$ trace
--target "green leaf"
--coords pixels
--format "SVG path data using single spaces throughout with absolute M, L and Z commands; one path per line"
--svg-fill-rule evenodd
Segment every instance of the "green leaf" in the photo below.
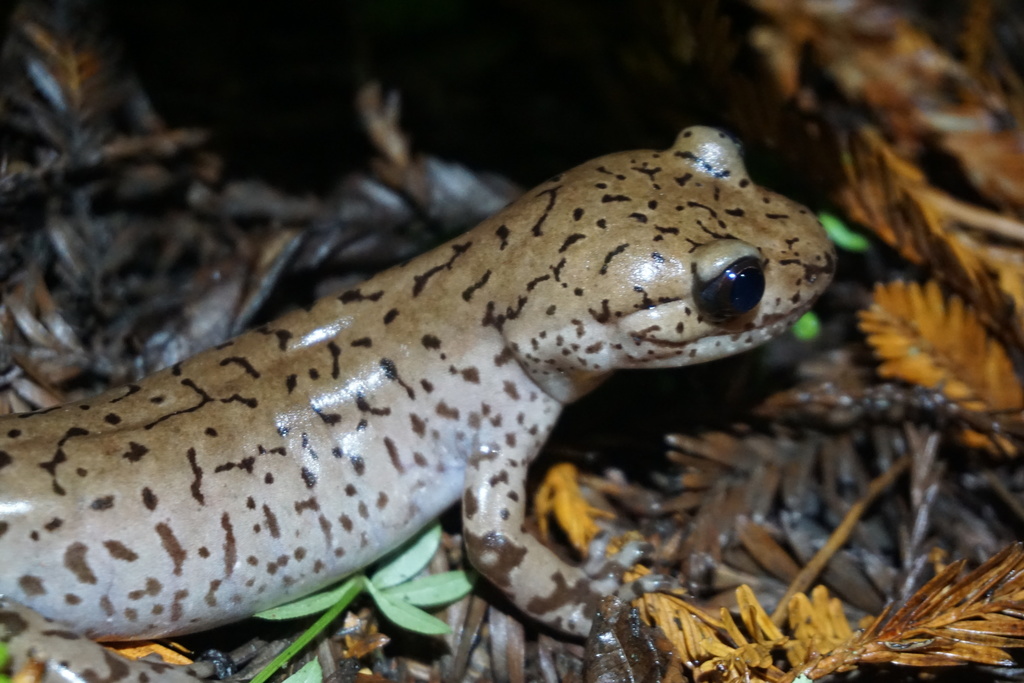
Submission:
M 342 595 L 341 599 L 311 625 L 306 631 L 265 667 L 252 679 L 249 683 L 264 683 L 282 666 L 299 652 L 334 621 L 359 593 L 368 587 L 369 583 L 364 575 L 360 574 L 346 581 L 343 587 L 348 587 L 348 592 Z
M 819 336 L 821 329 L 821 325 L 820 320 L 817 315 L 809 311 L 803 315 L 793 324 L 792 329 L 794 336 L 803 341 L 811 341 L 815 339 Z
M 367 581 L 367 589 L 373 598 L 378 608 L 384 616 L 397 625 L 407 630 L 427 635 L 445 635 L 451 632 L 447 624 L 418 608 L 405 602 L 393 599 L 374 586 L 372 582 Z
M 318 658 L 314 658 L 293 674 L 285 679 L 283 683 L 322 683 L 323 679 L 323 673 Z
M 471 591 L 476 577 L 475 573 L 472 577 L 466 572 L 460 570 L 425 576 L 387 589 L 381 592 L 391 600 L 404 602 L 420 607 L 433 607 L 448 604 L 460 599 Z
M 371 579 L 372 584 L 379 589 L 385 589 L 406 582 L 425 568 L 433 556 L 441 542 L 442 532 L 440 524 L 435 523 L 418 536 L 384 560 Z
M 847 251 L 858 253 L 862 253 L 870 250 L 870 242 L 866 237 L 852 230 L 839 218 L 833 214 L 819 211 L 818 217 L 827 234 L 838 247 Z
M 0 642 L 0 683 L 10 683 L 10 678 L 1 672 L 9 668 L 10 660 L 6 642 Z
M 355 591 L 349 599 L 353 599 L 360 591 L 359 586 L 353 585 L 360 581 L 361 577 L 352 577 L 339 586 L 261 612 L 254 615 L 255 617 L 268 620 L 281 620 L 298 618 L 322 612 L 336 603 L 351 591 Z

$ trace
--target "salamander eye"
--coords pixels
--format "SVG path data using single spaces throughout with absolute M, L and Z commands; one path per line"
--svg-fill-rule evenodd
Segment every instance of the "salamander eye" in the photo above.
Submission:
M 760 261 L 752 256 L 746 256 L 735 261 L 725 268 L 719 275 L 707 282 L 701 283 L 697 301 L 702 311 L 715 322 L 723 322 L 738 316 L 751 310 L 761 301 L 765 287 L 765 280 Z

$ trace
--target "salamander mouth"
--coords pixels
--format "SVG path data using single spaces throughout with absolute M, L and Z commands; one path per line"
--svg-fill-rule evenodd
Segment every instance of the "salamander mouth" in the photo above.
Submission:
M 676 341 L 661 339 L 648 334 L 634 333 L 629 336 L 636 342 L 650 344 L 656 346 L 668 348 L 685 348 L 694 342 L 691 341 Z
M 702 362 L 733 355 L 738 352 L 752 349 L 778 336 L 787 330 L 792 322 L 791 317 L 787 316 L 773 323 L 743 332 L 719 334 L 692 340 L 676 340 L 659 338 L 650 332 L 632 332 L 629 337 L 638 347 L 628 355 L 634 363 L 647 367 L 660 367 L 664 365 L 679 365 L 678 358 L 688 353 L 689 363 Z

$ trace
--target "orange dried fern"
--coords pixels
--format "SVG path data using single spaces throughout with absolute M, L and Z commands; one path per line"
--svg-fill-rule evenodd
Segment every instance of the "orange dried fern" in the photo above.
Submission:
M 594 507 L 587 502 L 578 484 L 579 473 L 576 467 L 569 463 L 560 463 L 550 468 L 538 488 L 534 502 L 540 534 L 547 538 L 549 531 L 549 519 L 553 517 L 558 525 L 564 532 L 571 545 L 582 555 L 586 555 L 590 543 L 600 530 L 595 520 L 599 518 L 609 519 L 615 517 L 611 513 Z
M 1006 649 L 1024 647 L 1024 546 L 1018 543 L 1005 549 L 976 570 L 961 576 L 965 563 L 962 559 L 951 564 L 919 590 L 902 606 L 888 608 L 864 630 L 839 647 L 791 672 L 791 678 L 802 675 L 815 679 L 834 672 L 846 671 L 866 663 L 886 663 L 910 666 L 948 666 L 972 663 L 1003 666 L 1015 665 Z
M 914 263 L 927 264 L 933 276 L 968 301 L 987 326 L 1017 348 L 1024 348 L 1024 323 L 1020 316 L 1024 308 L 1016 252 L 991 248 L 982 238 L 987 235 L 1018 248 L 1024 244 L 1024 225 L 1019 221 L 961 201 L 930 185 L 922 170 L 899 156 L 877 131 L 863 127 L 845 139 L 841 159 L 846 181 L 837 198 L 853 220 L 870 227 L 883 240 L 898 250 L 903 257 Z
M 950 564 L 902 605 L 891 605 L 862 630 L 855 630 L 844 615 L 842 603 L 819 585 L 809 595 L 799 594 L 790 600 L 786 631 L 776 628 L 748 585 L 737 589 L 738 619 L 724 608 L 718 617 L 675 596 L 660 594 L 646 595 L 634 602 L 646 620 L 661 627 L 696 681 L 722 683 L 749 681 L 781 683 L 818 678 L 872 664 L 893 664 L 907 666 L 948 666 L 972 663 L 1003 666 L 1015 664 L 1006 649 L 1024 647 L 1024 545 L 1016 544 L 998 554 L 973 572 L 963 574 L 964 560 Z M 790 666 L 784 671 L 775 654 L 783 651 Z
M 1024 409 L 1024 394 L 1009 357 L 1002 345 L 989 335 L 976 314 L 956 295 L 946 299 L 935 280 L 924 284 L 898 282 L 875 286 L 873 306 L 859 313 L 860 327 L 881 362 L 878 371 L 881 376 L 941 390 L 946 396 L 969 410 L 1001 412 L 1018 412 Z M 992 443 L 989 438 L 975 432 L 965 432 L 966 443 L 978 447 L 998 447 L 1011 453 L 1014 449 L 1008 442 Z

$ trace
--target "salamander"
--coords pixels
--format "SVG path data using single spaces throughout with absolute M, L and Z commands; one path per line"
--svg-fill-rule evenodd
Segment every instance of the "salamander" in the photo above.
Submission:
M 225 624 L 316 591 L 365 566 L 413 536 L 448 508 L 461 501 L 466 551 L 473 565 L 527 615 L 568 634 L 587 634 L 597 599 L 618 589 L 621 572 L 637 551 L 582 567 L 569 565 L 525 531 L 527 468 L 547 439 L 563 406 L 590 392 L 618 368 L 675 368 L 748 350 L 785 331 L 831 281 L 835 252 L 815 216 L 802 206 L 750 181 L 737 141 L 714 128 L 685 128 L 668 151 L 627 151 L 595 159 L 546 181 L 476 227 L 421 256 L 136 382 L 79 402 L 0 418 L 0 638 L 16 643 L 15 656 L 29 651 L 35 613 L 64 622 L 88 638 L 125 640 L 184 634 Z

